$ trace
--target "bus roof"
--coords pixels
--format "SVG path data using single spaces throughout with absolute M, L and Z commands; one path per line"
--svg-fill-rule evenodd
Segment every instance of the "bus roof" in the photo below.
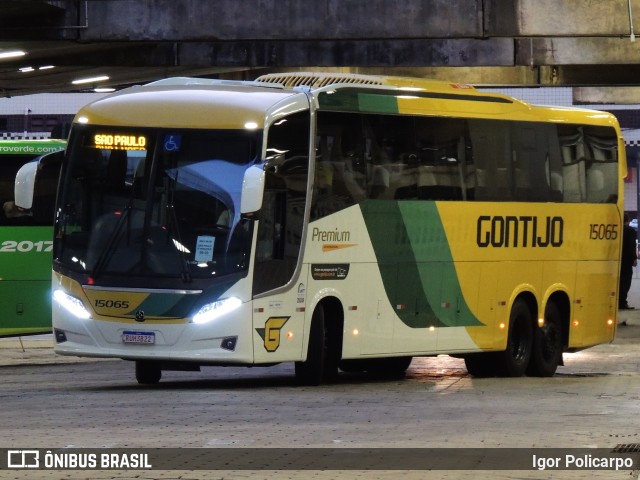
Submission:
M 263 84 L 259 86 L 252 82 L 238 82 L 201 79 L 173 78 L 136 87 L 132 87 L 102 98 L 82 108 L 77 114 L 74 121 L 99 125 L 151 127 L 202 128 L 232 129 L 241 128 L 248 122 L 254 122 L 259 129 L 264 127 L 265 113 L 281 102 L 304 94 L 288 89 L 276 88 Z
M 519 99 L 502 94 L 478 90 L 472 85 L 421 78 L 320 72 L 269 73 L 260 77 L 255 81 L 273 84 L 285 88 L 308 87 L 320 95 L 323 91 L 333 95 L 331 101 L 320 102 L 321 108 L 340 110 L 375 111 L 380 113 L 423 114 L 462 116 L 484 118 L 498 118 L 502 115 L 511 120 L 532 121 L 538 120 L 563 123 L 607 124 L 618 128 L 618 121 L 611 113 L 583 108 L 533 105 Z M 340 95 L 334 95 L 337 91 Z
M 63 150 L 66 148 L 66 141 L 58 139 L 36 139 L 34 140 L 0 140 L 0 155 L 23 155 L 38 156 Z
M 132 87 L 100 99 L 82 108 L 76 116 L 76 122 L 84 121 L 97 125 L 179 128 L 242 128 L 248 122 L 253 122 L 258 129 L 264 127 L 266 113 L 295 101 L 302 102 L 301 97 L 308 93 L 315 98 L 320 109 L 374 113 L 404 114 L 503 119 L 525 121 L 545 121 L 557 123 L 581 123 L 619 127 L 613 114 L 600 111 L 569 107 L 536 106 L 506 95 L 481 91 L 470 85 L 417 78 L 331 73 L 295 72 L 263 75 L 254 81 L 236 81 L 181 77 L 168 78 L 142 86 Z

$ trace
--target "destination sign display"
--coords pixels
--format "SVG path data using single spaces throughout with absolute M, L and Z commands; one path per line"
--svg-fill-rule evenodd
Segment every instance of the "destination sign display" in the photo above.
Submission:
M 98 133 L 93 136 L 94 147 L 103 149 L 136 150 L 145 150 L 147 145 L 147 138 L 143 135 L 128 135 L 104 133 Z

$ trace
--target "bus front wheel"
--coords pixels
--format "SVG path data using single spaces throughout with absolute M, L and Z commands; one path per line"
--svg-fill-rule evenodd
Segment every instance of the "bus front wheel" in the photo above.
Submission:
M 295 375 L 298 382 L 303 385 L 315 386 L 327 380 L 333 380 L 337 376 L 338 360 L 338 356 L 335 339 L 333 339 L 326 324 L 325 319 L 324 309 L 322 305 L 318 305 L 315 310 L 312 317 L 309 338 L 309 342 L 306 360 L 295 363 Z
M 159 383 L 162 373 L 160 366 L 156 362 L 150 361 L 146 361 L 138 360 L 135 364 L 135 373 L 137 382 L 142 385 L 150 385 Z

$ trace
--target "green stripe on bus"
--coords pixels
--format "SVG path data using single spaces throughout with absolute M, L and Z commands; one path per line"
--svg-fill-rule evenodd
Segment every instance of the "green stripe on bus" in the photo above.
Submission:
M 408 327 L 417 328 L 483 325 L 470 310 L 462 294 L 445 233 L 436 206 L 434 202 L 405 202 L 368 200 L 361 204 L 361 210 L 379 265 L 380 273 L 390 304 L 394 306 L 397 315 Z
M 335 93 L 322 92 L 318 97 L 319 106 L 321 110 L 349 111 L 356 112 L 397 113 L 398 113 L 398 104 L 396 96 L 371 93 L 366 93 L 354 91 L 339 91 Z
M 176 293 L 151 293 L 144 301 L 133 310 L 127 313 L 129 315 L 135 315 L 136 311 L 141 310 L 148 316 L 152 316 L 172 318 L 183 318 L 187 317 L 193 313 L 196 302 L 200 300 L 201 295 L 196 295 Z M 208 299 L 212 302 L 219 300 L 222 294 L 228 290 L 233 285 L 234 281 L 230 280 L 204 290 L 202 297 Z

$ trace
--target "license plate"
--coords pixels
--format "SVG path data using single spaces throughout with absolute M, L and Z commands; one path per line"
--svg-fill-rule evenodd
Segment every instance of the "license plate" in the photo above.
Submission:
M 155 332 L 145 332 L 127 331 L 122 332 L 122 339 L 123 343 L 132 344 L 155 344 Z

